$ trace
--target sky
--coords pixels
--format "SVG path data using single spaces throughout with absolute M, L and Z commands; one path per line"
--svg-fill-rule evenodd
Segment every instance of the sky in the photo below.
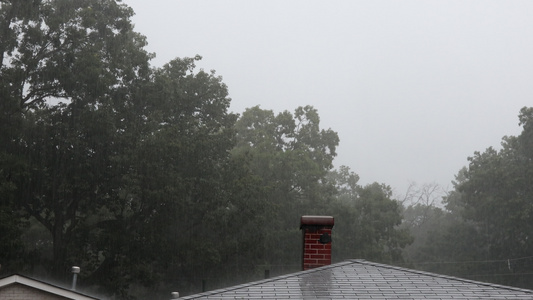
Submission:
M 334 164 L 336 168 L 344 164 L 360 176 L 360 185 L 375 182 L 391 185 L 396 195 L 402 195 L 410 184 L 437 184 L 447 191 L 453 188 L 451 183 L 460 169 L 468 164 L 468 157 L 491 146 L 499 149 L 502 136 L 521 134 L 518 118 L 520 108 L 533 105 L 533 1 L 437 1 L 275 0 L 264 1 L 236 0 L 122 0 L 136 12 L 132 20 L 136 31 L 148 37 L 147 51 L 157 54 L 151 65 L 159 67 L 177 57 L 192 57 L 199 53 L 203 58 L 196 66 L 205 70 L 215 70 L 229 89 L 232 112 L 241 113 L 246 109 L 257 105 L 275 112 L 293 111 L 300 106 L 311 105 L 318 110 L 323 130 L 330 128 L 338 133 L 340 140 Z

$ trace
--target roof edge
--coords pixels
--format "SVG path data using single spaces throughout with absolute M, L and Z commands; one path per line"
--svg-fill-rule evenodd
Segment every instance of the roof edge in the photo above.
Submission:
M 83 294 L 76 291 L 70 290 L 42 281 L 23 276 L 18 274 L 14 274 L 0 279 L 0 288 L 10 285 L 15 284 L 20 284 L 46 292 L 72 299 L 87 300 L 99 300 L 99 298 L 94 297 Z
M 441 274 L 424 271 L 412 269 L 396 266 L 378 263 L 368 261 L 360 259 L 350 259 L 347 261 L 368 265 L 390 269 L 399 270 L 406 272 L 434 277 L 442 278 L 452 280 L 481 285 L 486 286 L 515 291 L 518 291 L 533 294 L 533 290 L 515 287 L 486 282 L 479 281 L 457 277 L 449 275 L 445 275 Z

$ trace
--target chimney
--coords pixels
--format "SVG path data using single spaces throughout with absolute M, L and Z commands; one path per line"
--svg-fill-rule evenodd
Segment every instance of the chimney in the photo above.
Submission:
M 303 240 L 302 270 L 306 270 L 331 264 L 331 234 L 334 223 L 334 218 L 330 216 L 302 216 L 300 229 L 302 230 Z

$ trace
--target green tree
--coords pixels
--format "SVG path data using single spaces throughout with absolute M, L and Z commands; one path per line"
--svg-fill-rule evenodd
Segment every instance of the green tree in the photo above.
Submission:
M 533 268 L 533 261 L 521 258 L 528 257 L 533 246 L 530 236 L 533 232 L 533 204 L 531 200 L 533 196 L 533 149 L 532 145 L 533 131 L 532 121 L 533 109 L 524 107 L 520 112 L 519 117 L 523 130 L 519 137 L 507 136 L 502 139 L 502 147 L 499 151 L 491 147 L 482 152 L 475 152 L 473 156 L 469 158 L 469 166 L 460 173 L 460 181 L 455 185 L 455 190 L 447 200 L 447 207 L 453 212 L 458 212 L 468 227 L 469 231 L 475 233 L 477 238 L 461 242 L 471 244 L 469 256 L 485 261 L 493 261 L 477 268 L 477 274 L 485 276 L 491 274 L 506 274 L 502 276 L 484 277 L 482 279 L 508 284 L 529 287 L 533 286 L 530 276 L 518 275 L 530 272 Z M 455 236 L 456 240 L 460 241 L 460 236 Z
M 217 267 L 221 259 L 220 237 L 216 215 L 226 206 L 231 193 L 225 183 L 240 179 L 232 177 L 229 151 L 234 145 L 234 123 L 237 116 L 227 112 L 229 105 L 226 87 L 215 74 L 194 70 L 196 58 L 174 59 L 160 69 L 155 69 L 149 81 L 143 81 L 127 90 L 121 91 L 107 103 L 96 108 L 94 118 L 79 119 L 74 126 L 62 121 L 52 128 L 70 126 L 63 138 L 69 142 L 68 134 L 74 135 L 86 145 L 79 148 L 99 158 L 79 173 L 89 174 L 93 168 L 101 172 L 93 179 L 86 176 L 80 182 L 88 187 L 88 194 L 93 199 L 76 197 L 87 207 L 82 210 L 86 215 L 76 212 L 77 218 L 83 220 L 71 242 L 79 251 L 69 248 L 69 256 L 81 260 L 85 275 L 84 282 L 93 285 L 105 293 L 114 293 L 117 298 L 126 299 L 133 293 L 154 297 L 158 294 L 153 288 L 166 286 L 176 281 L 181 283 L 180 290 L 186 290 L 210 270 L 207 266 Z M 82 135 L 73 129 L 88 130 L 95 127 L 103 131 Z M 71 183 L 76 176 L 72 175 L 63 179 Z M 42 159 L 47 162 L 54 160 Z
M 231 163 L 229 152 L 234 147 L 234 126 L 236 115 L 228 113 L 229 101 L 226 87 L 216 74 L 193 70 L 195 59 L 175 59 L 160 69 L 155 70 L 150 80 L 141 81 L 127 89 L 117 90 L 108 101 L 96 106 L 81 102 L 42 107 L 25 113 L 25 123 L 28 127 L 21 138 L 26 146 L 21 148 L 27 168 L 27 176 L 20 176 L 16 184 L 20 201 L 27 214 L 44 226 L 50 234 L 52 255 L 41 259 L 48 259 L 53 274 L 60 275 L 72 264 L 80 265 L 84 271 L 83 280 L 104 293 L 114 293 L 117 298 L 129 298 L 132 291 L 150 293 L 145 288 L 168 284 L 167 278 L 184 278 L 183 285 L 205 275 L 212 269 L 197 267 L 204 264 L 214 269 L 221 263 L 224 247 L 220 247 L 220 236 L 227 233 L 221 231 L 218 217 L 223 208 L 229 207 L 230 197 L 239 191 L 234 181 L 240 181 L 237 163 Z
M 101 120 L 100 110 L 78 114 L 74 105 L 59 105 L 52 108 L 44 108 L 33 114 L 27 114 L 27 121 L 30 126 L 22 137 L 27 146 L 22 149 L 27 167 L 26 176 L 19 177 L 17 184 L 17 197 L 25 212 L 44 226 L 50 234 L 53 246 L 52 257 L 47 258 L 50 262 L 49 266 L 52 274 L 61 274 L 71 263 L 75 263 L 68 255 L 72 240 L 83 221 L 106 197 L 101 191 L 106 181 L 109 158 L 106 152 L 109 133 L 109 129 L 94 120 Z
M 334 258 L 340 260 L 355 258 L 362 258 L 387 263 L 397 263 L 402 262 L 402 249 L 412 241 L 406 228 L 398 228 L 402 222 L 401 205 L 398 201 L 392 199 L 392 192 L 389 186 L 375 183 L 364 186 L 357 185 L 359 177 L 346 166 L 341 166 L 338 171 L 332 171 L 328 176 L 329 181 L 334 183 L 337 192 L 329 205 L 331 213 L 335 217 L 336 224 L 334 230 L 335 237 Z
M 134 31 L 130 19 L 133 10 L 116 1 L 86 0 L 80 1 L 46 0 L 40 1 L 0 1 L 0 48 L 2 55 L 0 86 L 1 101 L 0 166 L 0 227 L 3 244 L 1 258 L 12 263 L 2 270 L 19 269 L 12 258 L 34 249 L 40 261 L 35 270 L 48 270 L 50 276 L 61 277 L 72 264 L 81 265 L 83 282 L 118 298 L 130 298 L 133 290 L 154 297 L 154 291 L 148 288 L 180 281 L 182 290 L 198 284 L 195 280 L 220 274 L 226 260 L 235 261 L 247 251 L 237 248 L 254 242 L 252 228 L 247 236 L 251 238 L 240 244 L 239 236 L 220 240 L 230 232 L 237 232 L 243 223 L 233 222 L 245 214 L 251 218 L 261 206 L 246 203 L 259 192 L 242 160 L 232 160 L 230 153 L 235 144 L 235 115 L 227 112 L 230 102 L 226 87 L 215 73 L 195 70 L 195 61 L 201 57 L 176 59 L 159 69 L 149 68 L 150 55 L 144 51 L 145 39 Z M 23 239 L 10 239 L 22 233 Z M 24 240 L 27 244 L 26 250 L 21 247 Z
M 110 140 L 103 141 L 103 137 L 109 137 L 106 125 L 107 119 L 101 119 L 104 105 L 120 90 L 133 83 L 139 76 L 149 74 L 149 56 L 142 48 L 145 44 L 145 38 L 134 32 L 130 19 L 133 12 L 129 8 L 114 1 L 64 1 L 60 0 L 38 1 L 8 1 L 0 1 L 0 51 L 1 55 L 0 80 L 0 123 L 3 129 L 0 134 L 0 181 L 3 204 L 11 212 L 18 213 L 21 206 L 26 214 L 37 220 L 48 229 L 54 242 L 50 266 L 53 274 L 60 274 L 69 262 L 66 255 L 69 241 L 86 213 L 84 204 L 97 198 L 100 184 L 93 181 L 105 171 L 107 148 L 99 149 Z
M 117 212 L 117 218 L 131 220 L 138 230 L 132 232 L 144 231 L 148 242 L 140 240 L 142 245 L 151 245 L 148 256 L 154 260 L 153 266 L 164 271 L 158 273 L 154 269 L 147 273 L 155 275 L 154 281 L 180 277 L 184 290 L 211 275 L 221 264 L 225 249 L 220 237 L 229 233 L 221 231 L 227 209 L 231 206 L 232 180 L 239 181 L 232 173 L 234 167 L 231 163 L 229 153 L 235 144 L 234 124 L 237 116 L 228 112 L 230 101 L 227 90 L 221 79 L 212 72 L 196 71 L 194 62 L 201 57 L 174 60 L 154 72 L 154 79 L 147 89 L 146 94 L 137 99 L 140 103 L 141 115 L 133 115 L 127 126 L 138 126 L 138 117 L 146 120 L 133 148 L 122 157 L 128 171 L 125 175 L 123 184 L 117 197 L 121 206 L 113 210 Z M 122 217 L 122 211 L 129 212 Z
M 109 0 L 102 1 L 92 0 L 73 1 L 57 0 L 25 1 L 3 0 L 0 7 L 0 50 L 2 61 L 1 89 L 3 98 L 3 113 L 20 113 L 21 109 L 38 107 L 51 98 L 61 98 L 71 101 L 79 101 L 92 102 L 104 99 L 118 85 L 126 85 L 137 79 L 138 73 L 146 73 L 148 69 L 147 53 L 142 49 L 146 43 L 144 37 L 133 31 L 133 26 L 130 21 L 133 11 L 125 5 Z
M 276 114 L 270 110 L 264 110 L 256 106 L 246 110 L 236 123 L 237 145 L 233 151 L 234 159 L 246 159 L 250 173 L 260 184 L 260 201 L 266 205 L 261 217 L 264 222 L 259 233 L 262 237 L 264 243 L 259 245 L 263 250 L 261 257 L 265 265 L 274 272 L 286 272 L 300 269 L 299 249 L 301 245 L 298 221 L 301 215 L 323 213 L 332 188 L 325 180 L 327 173 L 332 167 L 332 163 L 339 140 L 337 134 L 331 129 L 321 129 L 318 112 L 311 106 L 297 108 L 293 114 L 287 111 Z

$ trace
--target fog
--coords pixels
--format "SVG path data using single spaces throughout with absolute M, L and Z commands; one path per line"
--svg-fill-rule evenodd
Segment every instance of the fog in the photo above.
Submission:
M 340 139 L 335 166 L 347 165 L 361 177 L 360 183 L 382 182 L 391 185 L 398 194 L 402 194 L 410 183 L 437 183 L 447 189 L 460 168 L 468 164 L 467 157 L 490 146 L 498 147 L 502 137 L 520 133 L 517 116 L 521 107 L 530 105 L 533 92 L 533 61 L 530 56 L 533 51 L 533 2 L 527 1 L 250 1 L 159 1 L 125 0 L 137 12 L 133 20 L 137 31 L 147 36 L 149 51 L 158 54 L 152 62 L 157 67 L 176 57 L 203 55 L 203 60 L 197 65 L 207 70 L 215 69 L 228 86 L 232 100 L 231 109 L 238 114 L 255 105 L 278 112 L 285 110 L 293 111 L 298 106 L 311 105 L 318 109 L 322 127 L 337 130 Z

